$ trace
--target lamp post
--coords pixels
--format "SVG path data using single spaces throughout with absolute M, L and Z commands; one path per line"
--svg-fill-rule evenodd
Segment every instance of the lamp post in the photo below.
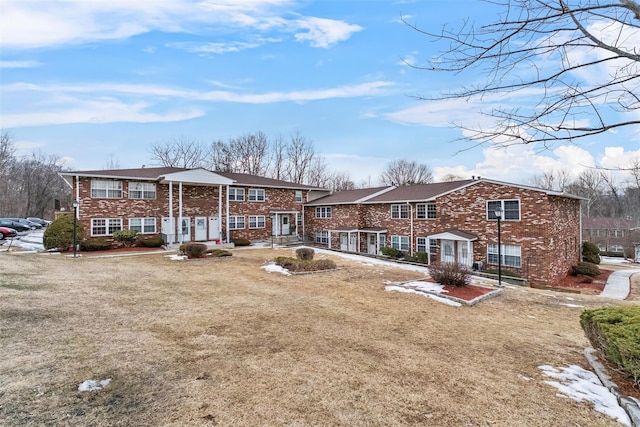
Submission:
M 501 252 L 501 220 L 503 212 L 501 207 L 497 207 L 494 212 L 496 219 L 497 217 L 498 233 L 498 287 L 502 287 L 502 273 L 501 269 L 502 265 Z
M 73 233 L 73 257 L 76 258 L 77 256 L 77 221 L 79 202 L 78 200 L 74 200 L 72 205 L 74 209 Z

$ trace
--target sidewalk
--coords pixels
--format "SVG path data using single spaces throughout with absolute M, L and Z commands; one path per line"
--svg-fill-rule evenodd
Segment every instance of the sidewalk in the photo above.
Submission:
M 636 273 L 640 273 L 640 269 L 631 269 L 625 270 L 614 271 L 609 277 L 602 292 L 599 296 L 607 298 L 622 300 L 626 299 L 630 291 L 630 276 Z

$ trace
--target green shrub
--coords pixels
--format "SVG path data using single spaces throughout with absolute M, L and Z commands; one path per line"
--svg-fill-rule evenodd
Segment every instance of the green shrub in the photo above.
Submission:
M 232 256 L 232 252 L 222 249 L 211 249 L 206 252 L 212 255 L 212 257 L 225 257 Z
M 597 265 L 592 263 L 586 262 L 579 262 L 578 264 L 571 267 L 571 273 L 574 277 L 579 275 L 595 277 L 600 275 L 601 273 Z
M 522 277 L 518 274 L 514 272 L 507 270 L 502 269 L 501 273 L 498 269 L 486 269 L 482 271 L 485 273 L 497 275 L 500 273 L 503 276 L 518 278 Z
M 331 260 L 326 259 L 312 260 L 303 260 L 291 257 L 277 257 L 274 262 L 280 266 L 291 272 L 309 272 L 327 270 L 336 269 L 337 265 Z
M 251 243 L 248 239 L 240 238 L 234 238 L 232 241 L 235 246 L 250 246 L 251 244 Z
M 468 285 L 470 272 L 464 265 L 457 263 L 437 263 L 429 265 L 429 274 L 434 281 L 444 286 L 448 286 L 463 287 Z
M 181 250 L 189 259 L 200 258 L 204 257 L 207 252 L 207 245 L 202 243 L 190 242 L 180 246 Z
M 380 250 L 380 252 L 384 255 L 392 258 L 396 258 L 398 255 L 399 251 L 396 249 L 392 247 L 381 247 Z
M 417 262 L 422 263 L 428 263 L 429 256 L 428 253 L 419 251 L 419 252 L 416 253 L 416 258 Z
M 598 248 L 594 243 L 590 242 L 583 242 L 582 247 L 582 253 L 583 261 L 589 262 L 595 264 L 600 264 L 601 260 L 600 259 L 600 252 Z
M 56 249 L 63 251 L 73 249 L 74 221 L 74 217 L 71 213 L 67 215 L 62 215 L 51 223 L 46 229 L 43 235 L 43 244 L 45 249 Z M 84 234 L 84 228 L 81 222 L 77 220 L 76 227 L 76 241 L 78 244 L 83 240 Z
M 111 249 L 112 245 L 112 242 L 104 239 L 91 239 L 89 240 L 85 240 L 80 243 L 80 247 L 82 251 L 98 251 Z
M 315 253 L 315 251 L 311 248 L 300 248 L 296 250 L 296 255 L 298 259 L 303 260 L 313 260 Z
M 155 237 L 141 238 L 138 241 L 140 246 L 145 247 L 160 247 L 164 245 L 164 242 L 161 236 L 153 236 Z
M 613 257 L 618 257 L 622 258 L 624 257 L 624 253 L 622 252 L 612 252 L 606 251 L 604 252 L 600 252 L 601 257 L 602 256 Z
M 580 322 L 585 334 L 593 347 L 600 351 L 605 357 L 633 380 L 636 386 L 640 386 L 640 305 L 621 307 L 610 307 L 586 310 L 580 315 Z
M 113 239 L 118 242 L 122 243 L 126 247 L 130 247 L 134 245 L 138 239 L 138 230 L 122 229 L 123 230 L 118 230 L 113 233 Z

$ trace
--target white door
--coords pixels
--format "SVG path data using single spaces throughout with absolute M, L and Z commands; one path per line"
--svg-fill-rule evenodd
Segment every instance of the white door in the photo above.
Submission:
M 212 216 L 210 217 L 209 218 L 209 240 L 213 241 L 221 239 L 220 238 L 220 233 L 219 218 L 216 216 Z
M 198 241 L 206 241 L 207 239 L 207 218 L 205 217 L 195 217 L 195 240 Z
M 376 247 L 377 237 L 376 239 L 376 234 L 369 234 L 368 237 L 368 253 L 371 254 L 376 254 L 377 252 Z
M 340 233 L 340 250 L 347 251 L 348 249 L 348 235 L 345 233 Z
M 166 242 L 164 243 L 170 244 L 175 242 L 175 217 L 162 217 L 161 233 L 166 236 Z
M 191 226 L 190 217 L 182 217 L 180 220 L 181 227 L 180 232 L 181 233 L 179 241 L 182 242 L 187 242 L 191 241 Z
M 283 215 L 282 218 L 281 222 L 282 226 L 282 235 L 289 235 L 290 233 L 289 216 L 287 215 Z
M 458 263 L 471 267 L 473 263 L 472 262 L 472 258 L 470 253 L 469 252 L 469 244 L 466 242 L 459 242 L 458 249 Z
M 446 263 L 450 263 L 455 262 L 454 241 L 450 240 L 441 240 L 441 262 Z
M 356 244 L 357 234 L 352 234 L 350 235 L 349 246 L 349 251 L 354 252 L 356 252 Z

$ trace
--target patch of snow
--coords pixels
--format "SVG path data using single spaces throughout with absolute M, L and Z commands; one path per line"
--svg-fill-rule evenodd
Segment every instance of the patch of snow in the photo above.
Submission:
M 631 262 L 622 257 L 615 257 L 601 256 L 601 264 L 624 264 L 629 263 Z
M 566 297 L 565 296 L 566 300 L 569 300 L 572 301 L 576 299 L 571 297 Z
M 530 315 L 526 316 L 531 319 L 536 319 L 536 316 Z
M 184 255 L 173 254 L 171 255 L 167 255 L 166 257 L 173 261 L 180 261 L 188 259 L 188 257 Z
M 578 366 L 574 365 L 562 368 L 557 368 L 547 365 L 537 367 L 543 371 L 543 375 L 556 379 L 557 381 L 543 381 L 556 388 L 561 392 L 556 396 L 561 397 L 570 398 L 578 402 L 585 400 L 592 402 L 595 410 L 608 416 L 627 426 L 631 427 L 631 421 L 628 415 L 622 407 L 620 407 L 616 398 L 600 381 L 597 375 Z
M 292 275 L 289 271 L 282 267 L 274 263 L 270 263 L 270 264 L 260 267 L 270 273 L 272 272 L 279 273 L 286 275 Z
M 418 294 L 423 296 L 428 297 L 436 301 L 452 306 L 458 307 L 462 306 L 462 304 L 443 297 L 440 297 L 436 295 L 428 294 L 418 291 L 414 289 L 410 289 L 400 286 L 390 285 L 392 286 L 385 286 L 385 291 L 394 291 L 406 293 L 411 293 Z
M 521 374 L 518 374 L 517 377 L 522 380 L 525 381 L 531 381 L 532 379 L 532 378 L 525 376 Z
M 558 305 L 561 305 L 572 308 L 584 308 L 584 306 L 582 305 L 572 304 L 568 304 L 562 303 Z
M 78 391 L 95 391 L 100 390 L 108 385 L 111 381 L 111 379 L 106 379 L 101 381 L 93 380 L 87 380 L 80 384 L 78 388 Z

